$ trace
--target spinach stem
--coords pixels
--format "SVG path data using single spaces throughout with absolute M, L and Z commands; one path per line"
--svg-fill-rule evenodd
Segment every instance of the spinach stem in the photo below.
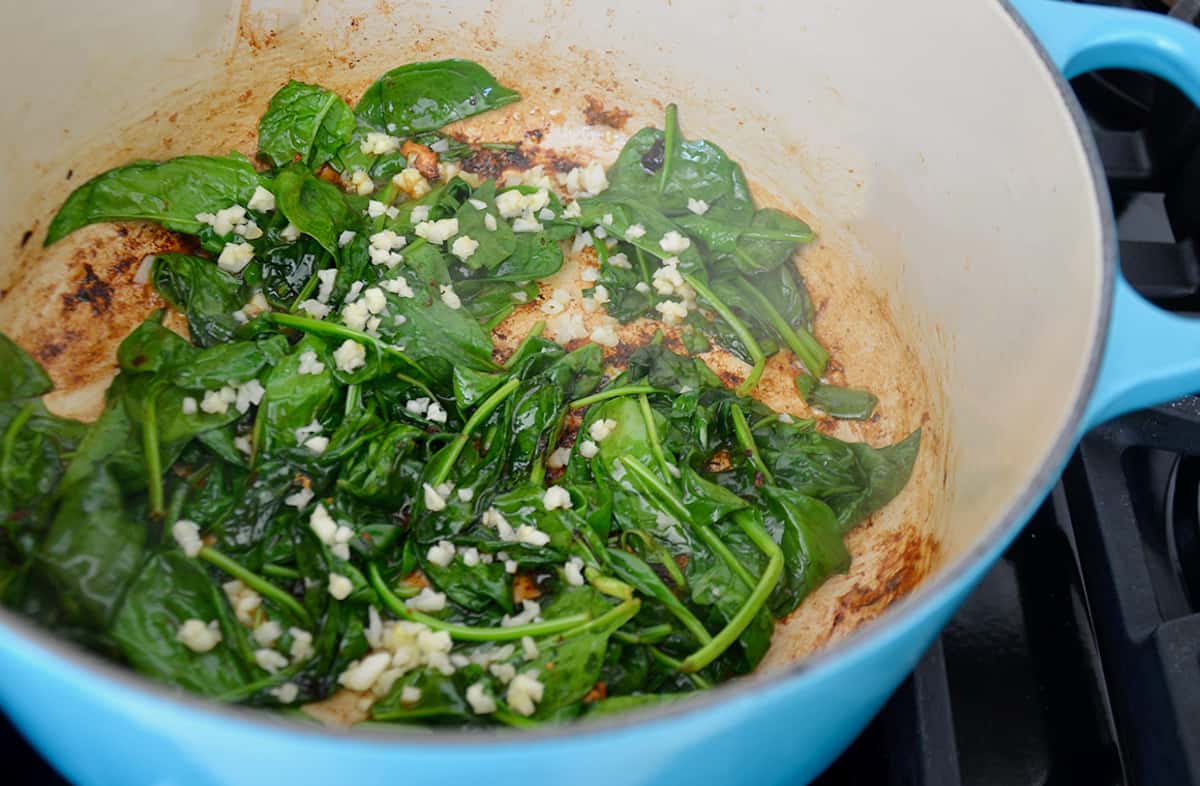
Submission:
M 651 277 L 643 249 L 634 245 L 635 256 L 639 265 L 642 281 L 649 286 L 651 283 Z
M 4 470 L 7 470 L 14 449 L 17 436 L 30 419 L 36 406 L 36 401 L 28 401 L 10 423 L 5 433 L 3 447 L 3 455 L 0 461 L 0 474 L 4 474 Z
M 530 476 L 531 483 L 535 485 L 541 485 L 544 479 L 547 468 L 546 463 L 549 458 L 549 454 L 538 458 L 538 460 L 534 461 Z M 552 453 L 559 441 L 565 424 L 565 410 L 556 420 L 555 425 L 546 443 Z
M 512 378 L 486 398 L 476 409 L 464 426 L 463 430 L 452 443 L 446 456 L 430 481 L 432 485 L 439 485 L 445 481 L 458 457 L 469 440 L 473 431 L 483 424 L 508 396 L 512 394 L 520 384 L 520 379 Z
M 638 396 L 640 410 L 646 429 L 651 451 L 662 475 L 670 485 L 674 485 L 672 481 L 673 476 L 663 450 L 654 417 L 654 413 L 650 406 L 647 396 L 643 393 Z
M 302 578 L 302 574 L 297 570 L 272 564 L 265 564 L 262 568 L 262 572 L 267 575 L 282 579 L 295 580 Z
M 643 530 L 632 529 L 621 532 L 621 544 L 625 548 L 626 536 L 635 536 L 641 539 L 646 549 L 653 552 L 657 559 L 656 561 L 671 578 L 680 590 L 686 589 L 687 585 L 686 580 L 679 566 L 675 561 L 669 551 L 660 543 Z M 634 549 L 626 547 L 627 551 L 634 552 Z
M 675 490 L 667 485 L 656 475 L 636 458 L 629 456 L 621 456 L 619 460 L 645 494 L 660 503 L 667 513 L 682 522 L 693 523 L 691 514 Z
M 737 404 L 733 404 L 730 410 L 736 436 L 741 446 L 757 470 L 762 476 L 767 484 L 775 485 L 773 474 L 762 459 L 745 415 Z
M 214 697 L 217 701 L 226 702 L 239 702 L 269 687 L 285 682 L 300 669 L 301 663 L 297 665 L 252 682 L 237 687 Z M 250 656 L 250 652 L 244 655 Z
M 587 580 L 597 591 L 623 601 L 631 600 L 634 595 L 633 587 L 619 579 L 601 574 L 596 569 L 589 567 L 584 570 Z
M 695 291 L 709 303 L 712 307 L 731 327 L 750 355 L 753 362 L 751 371 L 736 391 L 740 395 L 748 395 L 757 384 L 765 368 L 766 357 L 763 351 L 746 324 L 735 315 L 730 308 L 719 299 L 707 285 L 691 274 L 684 274 L 683 278 Z
M 702 541 L 721 558 L 736 576 L 743 581 L 747 588 L 754 587 L 755 581 L 753 576 L 709 525 L 698 524 L 695 528 Z
M 402 619 L 423 624 L 432 629 L 444 631 L 450 634 L 452 638 L 465 641 L 504 641 L 517 640 L 524 636 L 539 637 L 561 633 L 588 623 L 591 618 L 589 614 L 578 613 L 536 623 L 507 627 L 487 628 L 467 626 L 446 622 L 436 617 L 408 609 L 404 603 L 387 585 L 375 563 L 369 563 L 368 568 L 368 578 L 384 606 Z
M 164 512 L 164 495 L 160 448 L 157 424 L 156 402 L 158 391 L 152 388 L 147 395 L 144 405 L 142 431 L 144 456 L 146 463 L 149 508 L 152 516 L 160 519 Z
M 360 386 L 356 383 L 347 386 L 346 398 L 344 408 L 344 416 L 349 417 L 358 409 L 361 402 L 361 395 Z
M 677 104 L 671 103 L 666 108 L 666 115 L 664 125 L 664 137 L 663 160 L 657 185 L 657 193 L 662 194 L 670 175 L 672 163 L 678 143 L 679 132 L 677 118 Z
M 708 525 L 694 520 L 682 499 L 677 496 L 676 492 L 665 484 L 651 471 L 635 458 L 623 455 L 620 460 L 635 481 L 647 495 L 660 502 L 667 513 L 682 522 L 686 522 L 704 543 L 750 588 L 755 584 L 754 578 L 728 547 L 722 542 L 716 532 Z
M 734 513 L 734 519 L 758 549 L 768 557 L 768 563 L 747 601 L 712 641 L 687 657 L 679 666 L 680 671 L 690 673 L 700 670 L 709 664 L 733 644 L 763 608 L 782 572 L 784 561 L 783 552 L 751 512 L 743 510 Z
M 289 311 L 294 311 L 299 308 L 299 304 L 308 299 L 311 295 L 313 290 L 317 288 L 319 282 L 319 278 L 317 272 L 324 269 L 323 266 L 314 269 L 313 273 L 289 306 Z M 328 252 L 322 258 L 323 262 L 329 257 Z
M 586 623 L 573 627 L 561 635 L 563 639 L 571 638 L 578 635 L 595 630 L 613 629 L 618 628 L 632 618 L 641 610 L 641 600 L 632 597 L 615 606 L 610 610 Z
M 267 418 L 265 406 L 260 406 L 256 411 L 251 433 L 251 452 L 249 458 L 249 467 L 254 470 L 257 465 L 257 459 L 261 453 L 263 440 L 266 438 L 266 424 Z
M 542 334 L 546 326 L 545 321 L 538 320 L 531 328 L 529 332 L 514 351 L 505 361 L 501 366 L 506 369 L 511 369 L 513 365 L 521 359 L 525 351 L 531 342 Z
M 487 322 L 482 324 L 483 329 L 490 333 L 493 331 L 511 315 L 515 309 L 515 305 L 510 304 L 504 307 L 498 312 Z
M 759 229 L 749 229 L 740 233 L 739 238 L 774 241 L 788 241 L 802 243 L 810 241 L 814 236 L 810 228 L 807 232 L 794 232 L 786 230 L 761 228 Z
M 596 253 L 597 259 L 602 268 L 607 263 L 609 255 L 608 250 L 607 240 L 596 238 L 593 234 L 593 247 Z
M 400 193 L 398 186 L 389 178 L 385 186 L 382 191 L 378 193 L 377 199 L 387 207 L 391 207 L 396 200 Z M 380 215 L 373 220 L 372 231 L 377 232 L 383 229 L 387 226 L 389 220 L 386 213 Z
M 267 316 L 268 320 L 278 325 L 329 338 L 339 338 L 354 341 L 363 345 L 373 347 L 378 353 L 389 355 L 400 360 L 417 371 L 426 379 L 431 379 L 430 375 L 413 359 L 404 352 L 365 333 L 340 325 L 297 315 L 271 311 Z
M 649 594 L 665 606 L 670 613 L 692 634 L 701 645 L 707 644 L 711 640 L 712 636 L 696 616 L 671 591 L 663 582 L 656 580 L 649 586 L 650 590 Z M 649 565 L 635 555 L 630 554 L 625 559 L 636 560 L 648 571 L 652 571 Z
M 678 671 L 682 671 L 682 661 L 666 654 L 656 647 L 650 646 L 648 648 L 652 657 L 667 667 Z M 711 684 L 705 679 L 695 672 L 683 672 L 697 689 L 705 690 L 711 687 Z
M 788 323 L 771 302 L 760 290 L 744 278 L 738 277 L 738 288 L 752 300 L 771 324 L 775 331 L 805 367 L 815 378 L 819 378 L 825 371 L 829 358 L 828 353 L 808 330 L 802 327 L 795 327 Z
M 670 391 L 648 385 L 622 385 L 608 388 L 593 394 L 571 401 L 568 405 L 570 409 L 577 409 L 610 399 L 629 395 L 648 394 L 670 394 Z
M 192 490 L 188 483 L 184 482 L 179 484 L 175 489 L 168 500 L 165 501 L 163 520 L 173 522 L 179 519 L 183 506 L 187 500 L 188 494 Z M 159 527 L 156 540 L 161 540 L 163 528 Z
M 239 563 L 210 546 L 204 546 L 200 551 L 198 556 L 210 564 L 237 579 L 266 598 L 285 608 L 299 620 L 307 624 L 311 624 L 311 619 L 306 609 L 292 596 L 260 576 L 244 567 Z
M 779 420 L 779 413 L 773 413 L 754 422 L 750 427 L 751 431 L 770 425 Z
M 667 623 L 662 623 L 639 630 L 636 634 L 621 631 L 614 631 L 613 637 L 625 643 L 646 645 L 658 643 L 669 636 L 673 630 L 672 626 Z

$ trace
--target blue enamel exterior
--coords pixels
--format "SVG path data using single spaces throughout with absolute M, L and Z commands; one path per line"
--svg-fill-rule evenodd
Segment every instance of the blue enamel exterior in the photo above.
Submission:
M 191 786 L 420 783 L 527 784 L 532 778 L 578 786 L 622 784 L 712 783 L 797 784 L 814 777 L 851 741 L 908 673 L 955 609 L 1006 547 L 1044 493 L 1044 488 L 1031 489 L 1009 513 L 1010 526 L 977 548 L 967 566 L 900 602 L 888 619 L 783 676 L 756 676 L 670 709 L 590 727 L 571 727 L 524 734 L 465 735 L 332 733 L 231 708 L 218 708 L 150 686 L 118 669 L 72 650 L 0 612 L 0 701 L 29 739 L 76 784 Z M 1098 67 L 1141 68 L 1172 80 L 1200 103 L 1200 33 L 1163 18 L 1040 0 L 1014 2 L 1055 63 L 1068 75 Z M 1200 324 L 1160 313 L 1119 280 L 1115 287 L 1110 331 L 1101 369 L 1084 423 L 1090 424 L 1123 411 L 1200 389 Z M 1067 452 L 1065 445 L 1039 481 L 1047 487 Z
M 1172 83 L 1200 105 L 1200 36 L 1194 28 L 1163 16 L 1117 9 L 1035 0 L 1016 0 L 1015 4 L 1047 52 L 1066 78 L 1100 68 L 1122 68 L 1149 72 Z M 1115 283 L 1110 330 L 1101 370 L 1084 423 L 1085 429 L 1121 413 L 1166 401 L 1200 390 L 1200 321 L 1179 317 L 1155 308 L 1137 294 L 1119 274 Z

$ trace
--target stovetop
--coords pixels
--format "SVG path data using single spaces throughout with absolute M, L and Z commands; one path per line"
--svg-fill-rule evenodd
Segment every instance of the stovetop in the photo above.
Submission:
M 817 782 L 818 786 L 1141 786 L 1145 784 L 1200 786 L 1200 397 L 1189 397 L 1172 404 L 1124 416 L 1089 432 L 1043 506 L 871 725 Z M 1096 72 L 1072 83 L 1088 114 L 1105 168 L 1118 222 L 1123 273 L 1140 292 L 1164 308 L 1200 315 L 1200 114 L 1179 92 L 1155 78 L 1129 72 Z M 65 784 L 0 716 L 0 759 L 9 784 Z M 1200 1 L 1099 0 L 1104 4 L 1171 13 L 1200 26 Z

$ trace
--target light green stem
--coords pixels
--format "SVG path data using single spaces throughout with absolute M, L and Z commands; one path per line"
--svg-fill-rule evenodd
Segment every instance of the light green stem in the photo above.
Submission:
M 368 567 L 369 579 L 381 602 L 387 609 L 402 619 L 423 624 L 432 629 L 444 631 L 450 634 L 452 638 L 465 641 L 505 641 L 518 640 L 524 636 L 539 637 L 561 633 L 589 623 L 591 616 L 585 613 L 569 615 L 537 623 L 507 627 L 487 628 L 467 626 L 446 622 L 436 617 L 409 609 L 404 603 L 386 584 L 376 565 L 372 563 Z
M 623 601 L 632 600 L 634 591 L 632 586 L 613 577 L 603 575 L 593 568 L 585 568 L 585 575 L 588 581 L 597 591 Z
M 671 391 L 648 385 L 625 385 L 605 389 L 601 391 L 575 400 L 569 403 L 569 409 L 578 409 L 610 399 L 629 395 L 650 394 L 671 394 Z
M 686 673 L 696 672 L 712 662 L 734 643 L 767 602 L 782 572 L 784 561 L 783 552 L 766 531 L 748 511 L 740 511 L 734 514 L 734 519 L 759 550 L 768 557 L 768 564 L 746 602 L 720 632 L 711 641 L 689 656 L 680 664 L 679 670 Z
M 641 599 L 632 598 L 617 605 L 607 612 L 586 623 L 570 629 L 563 634 L 563 638 L 570 638 L 594 630 L 615 629 L 634 617 L 641 609 Z
M 663 652 L 656 647 L 649 647 L 651 656 L 664 665 L 678 671 L 682 671 L 682 661 L 672 657 Z M 695 673 L 684 672 L 696 688 L 702 690 L 710 688 L 711 684 L 699 674 Z
M 5 433 L 3 447 L 3 456 L 0 462 L 0 470 L 7 470 L 15 445 L 17 436 L 32 416 L 36 405 L 35 400 L 26 403 L 10 423 Z
M 511 369 L 514 364 L 522 357 L 525 350 L 532 340 L 536 338 L 542 334 L 546 326 L 546 321 L 538 321 L 533 325 L 528 333 L 512 354 L 508 357 L 502 365 L 506 369 Z
M 451 444 L 449 451 L 431 480 L 431 484 L 437 486 L 445 481 L 458 457 L 469 440 L 471 435 L 494 411 L 504 400 L 516 390 L 520 383 L 518 379 L 514 378 L 509 380 L 485 399 L 467 421 L 462 431 Z
M 142 432 L 144 457 L 146 462 L 149 506 L 151 515 L 160 519 L 164 511 L 164 493 L 156 407 L 157 389 L 153 388 L 148 392 L 144 405 Z
M 678 143 L 679 132 L 677 118 L 677 104 L 671 103 L 666 108 L 666 115 L 664 125 L 664 136 L 663 161 L 660 171 L 657 187 L 657 193 L 662 194 L 671 172 L 671 166 Z
M 762 459 L 749 425 L 743 412 L 738 405 L 733 404 L 730 409 L 734 425 L 735 434 L 741 446 L 746 452 L 756 469 L 760 473 L 767 484 L 774 485 L 773 474 Z
M 731 327 L 750 355 L 753 362 L 751 372 L 736 390 L 739 395 L 748 395 L 756 386 L 765 368 L 766 356 L 746 324 L 733 313 L 731 309 L 718 298 L 707 285 L 691 274 L 684 274 L 683 278 Z
M 816 378 L 820 378 L 824 373 L 827 366 L 829 357 L 828 353 L 805 328 L 792 326 L 779 312 L 768 298 L 746 279 L 738 278 L 738 286 L 742 293 L 752 300 L 771 324 L 775 331 L 810 373 Z
M 306 625 L 311 623 L 311 619 L 306 609 L 293 597 L 262 577 L 244 567 L 239 563 L 210 546 L 204 546 L 199 553 L 200 558 L 240 581 L 249 588 L 286 609 Z
M 639 394 L 639 406 L 646 429 L 652 453 L 664 478 L 668 479 L 668 483 L 675 485 L 669 479 L 673 478 L 669 468 L 669 464 L 665 456 L 656 425 L 653 411 L 645 394 Z
M 749 587 L 753 587 L 755 583 L 753 576 L 721 540 L 711 526 L 694 520 L 690 512 L 672 488 L 668 487 L 651 471 L 635 458 L 623 456 L 619 459 L 635 481 L 648 496 L 659 501 L 669 514 L 682 522 L 686 522 L 702 541 Z

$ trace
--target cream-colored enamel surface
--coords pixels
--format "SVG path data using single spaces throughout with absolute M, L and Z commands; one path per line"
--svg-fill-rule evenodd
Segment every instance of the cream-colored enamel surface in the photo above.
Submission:
M 0 327 L 42 358 L 65 391 L 51 400 L 58 410 L 88 415 L 112 370 L 111 347 L 158 301 L 131 281 L 142 254 L 171 247 L 173 239 L 143 227 L 90 227 L 44 254 L 39 247 L 47 219 L 72 187 L 109 166 L 135 158 L 254 148 L 254 124 L 273 91 L 289 77 L 322 82 L 353 99 L 377 74 L 401 62 L 455 56 L 479 60 L 527 99 L 462 129 L 481 138 L 542 127 L 543 145 L 568 156 L 612 158 L 627 132 L 660 120 L 663 103 L 677 101 L 687 135 L 712 137 L 745 164 L 762 199 L 798 211 L 821 236 L 799 259 L 821 306 L 817 334 L 833 351 L 841 379 L 881 391 L 880 419 L 872 423 L 828 425 L 846 436 L 882 444 L 923 425 L 926 442 L 912 484 L 890 507 L 851 536 L 855 568 L 822 588 L 781 632 L 770 662 L 797 657 L 880 613 L 930 569 L 942 569 L 984 537 L 1010 500 L 1026 487 L 1057 434 L 1084 377 L 1101 291 L 1099 217 L 1086 164 L 1064 105 L 1030 45 L 999 6 L 989 0 L 923 0 L 917 3 L 773 2 L 565 2 L 289 2 L 249 3 L 129 2 L 115 9 L 61 0 L 9 9 L 0 36 L 8 110 L 0 118 L 0 244 Z M 585 124 L 580 110 L 585 94 L 633 113 L 624 131 Z M 786 369 L 776 368 L 763 392 L 778 405 L 786 388 Z

